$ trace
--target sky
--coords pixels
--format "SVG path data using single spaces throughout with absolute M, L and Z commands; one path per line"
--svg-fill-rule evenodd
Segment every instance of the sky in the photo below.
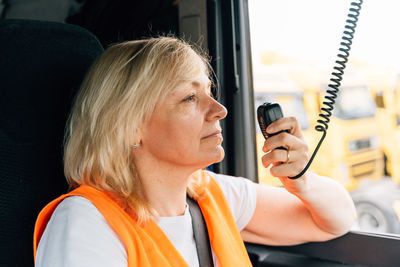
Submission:
M 277 50 L 285 54 L 331 65 L 335 61 L 351 1 L 347 0 L 249 0 L 250 31 L 253 55 L 257 55 L 260 51 L 271 50 Z M 351 57 L 394 68 L 400 70 L 400 0 L 364 0 L 351 49 Z

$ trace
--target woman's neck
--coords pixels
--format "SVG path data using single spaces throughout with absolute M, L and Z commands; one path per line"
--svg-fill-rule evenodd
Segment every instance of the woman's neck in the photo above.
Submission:
M 167 164 L 156 164 L 156 167 L 154 162 L 152 166 L 144 166 L 139 164 L 138 169 L 145 196 L 150 205 L 156 210 L 161 217 L 179 216 L 184 214 L 186 205 L 186 189 L 190 181 L 190 176 L 194 170 L 192 169 L 179 169 L 174 166 L 167 166 Z

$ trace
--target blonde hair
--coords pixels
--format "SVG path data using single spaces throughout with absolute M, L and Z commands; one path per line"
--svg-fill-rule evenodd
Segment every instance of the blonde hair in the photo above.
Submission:
M 120 201 L 125 209 L 140 223 L 147 222 L 152 214 L 157 217 L 157 213 L 150 207 L 144 197 L 140 178 L 137 172 L 132 155 L 132 145 L 138 141 L 135 134 L 151 115 L 157 102 L 180 85 L 191 81 L 203 71 L 209 72 L 208 58 L 195 51 L 190 45 L 176 38 L 170 37 L 161 37 L 142 40 L 125 42 L 111 46 L 96 60 L 88 72 L 76 97 L 67 125 L 64 144 L 64 171 L 70 186 L 74 188 L 82 184 L 86 184 L 110 193 L 116 199 Z M 203 184 L 208 181 L 193 181 L 188 188 L 188 192 L 191 197 L 197 198 L 201 195 Z

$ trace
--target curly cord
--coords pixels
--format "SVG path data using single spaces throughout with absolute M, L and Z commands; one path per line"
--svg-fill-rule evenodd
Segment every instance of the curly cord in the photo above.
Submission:
M 350 52 L 351 46 L 358 20 L 358 18 L 363 0 L 358 0 L 358 2 L 352 2 L 350 6 L 354 6 L 349 9 L 350 13 L 347 15 L 348 19 L 346 21 L 345 29 L 343 33 L 342 40 L 340 43 L 339 54 L 337 54 L 338 60 L 334 61 L 337 65 L 333 67 L 334 71 L 330 74 L 334 77 L 330 78 L 331 83 L 327 85 L 330 89 L 327 90 L 327 94 L 323 103 L 324 107 L 320 108 L 322 112 L 319 115 L 320 119 L 317 120 L 318 124 L 315 127 L 315 131 L 324 132 L 316 147 L 312 155 L 305 168 L 297 175 L 289 178 L 292 179 L 296 179 L 302 176 L 307 170 L 310 166 L 316 155 L 322 143 L 326 136 L 326 132 L 328 128 L 328 124 L 330 120 L 339 88 L 341 84 L 342 78 Z

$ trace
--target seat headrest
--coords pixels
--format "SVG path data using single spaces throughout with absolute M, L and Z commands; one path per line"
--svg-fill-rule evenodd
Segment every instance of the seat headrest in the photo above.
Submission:
M 0 98 L 0 125 L 5 134 L 16 142 L 36 142 L 53 137 L 55 130 L 59 135 L 64 128 L 64 121 L 60 119 L 60 115 L 65 116 L 68 112 L 71 99 L 78 88 L 85 73 L 94 60 L 103 50 L 101 45 L 95 36 L 86 30 L 77 26 L 59 23 L 27 20 L 1 20 L 0 25 L 0 79 L 1 83 Z
M 68 186 L 63 174 L 62 155 L 62 142 L 65 125 L 73 97 L 89 67 L 103 50 L 102 46 L 94 35 L 80 27 L 62 23 L 26 20 L 0 20 L 0 241 L 0 266 L 33 266 L 33 231 L 36 218 L 40 210 L 52 199 L 67 191 Z

